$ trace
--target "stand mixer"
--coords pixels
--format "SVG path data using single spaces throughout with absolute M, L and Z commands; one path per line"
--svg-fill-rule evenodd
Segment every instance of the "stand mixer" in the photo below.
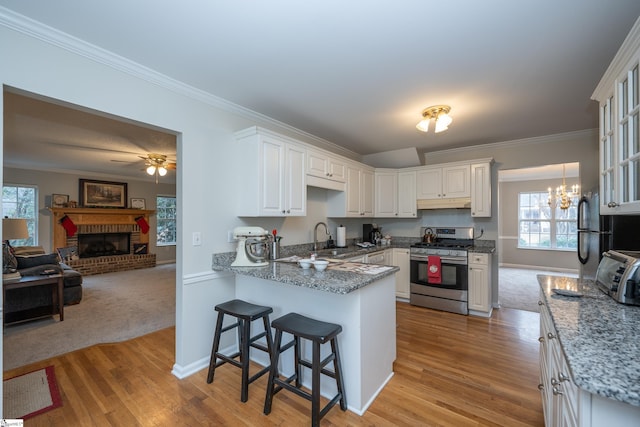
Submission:
M 247 227 L 238 227 L 234 228 L 233 233 L 234 238 L 238 240 L 237 247 L 237 252 L 236 257 L 231 266 L 238 267 L 253 267 L 266 266 L 270 263 L 267 262 L 269 247 L 269 240 L 270 234 L 267 230 L 257 227 L 245 226 Z

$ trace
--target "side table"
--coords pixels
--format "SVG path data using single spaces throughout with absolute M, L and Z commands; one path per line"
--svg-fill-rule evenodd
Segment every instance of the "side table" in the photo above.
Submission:
M 64 318 L 63 279 L 63 274 L 52 274 L 54 275 L 28 276 L 21 277 L 19 281 L 14 281 L 3 283 L 4 324 L 19 322 L 59 314 L 59 320 L 63 322 Z M 52 292 L 52 307 L 38 307 L 17 312 L 11 313 L 7 313 L 7 308 L 8 304 L 7 295 L 11 295 L 10 291 L 14 289 L 30 287 L 37 286 L 51 286 Z

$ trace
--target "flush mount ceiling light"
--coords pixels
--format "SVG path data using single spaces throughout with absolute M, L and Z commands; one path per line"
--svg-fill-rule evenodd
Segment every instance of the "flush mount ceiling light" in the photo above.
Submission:
M 436 105 L 427 108 L 422 111 L 423 118 L 416 126 L 417 129 L 423 132 L 428 132 L 429 123 L 431 119 L 435 119 L 435 133 L 438 133 L 448 129 L 449 124 L 453 121 L 449 114 L 451 107 L 446 105 Z

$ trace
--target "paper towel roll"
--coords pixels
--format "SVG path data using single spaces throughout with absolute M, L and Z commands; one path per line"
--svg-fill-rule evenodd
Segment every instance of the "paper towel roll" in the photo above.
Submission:
M 345 227 L 341 225 L 341 226 L 337 227 L 337 231 L 336 244 L 339 247 L 346 247 L 346 229 Z

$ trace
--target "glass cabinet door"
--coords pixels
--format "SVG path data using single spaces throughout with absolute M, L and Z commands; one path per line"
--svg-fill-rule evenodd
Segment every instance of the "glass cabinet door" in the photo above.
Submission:
M 621 205 L 640 201 L 640 154 L 638 134 L 639 103 L 638 74 L 638 65 L 636 64 L 618 84 L 618 124 L 619 134 L 617 163 L 618 167 L 619 191 L 617 195 L 618 201 Z

